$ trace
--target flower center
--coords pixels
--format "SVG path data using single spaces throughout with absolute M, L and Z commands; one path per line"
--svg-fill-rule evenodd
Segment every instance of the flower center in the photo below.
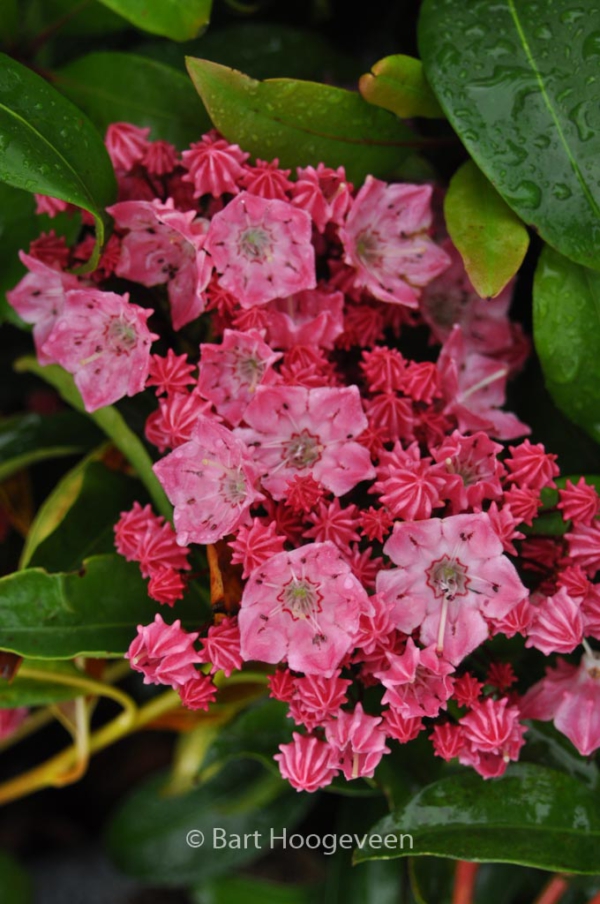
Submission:
M 268 231 L 259 227 L 250 227 L 242 232 L 239 239 L 239 251 L 242 256 L 249 260 L 254 261 L 265 258 L 271 250 L 271 237 Z
M 356 253 L 362 263 L 366 265 L 377 266 L 381 259 L 380 245 L 377 235 L 365 230 L 358 235 L 356 242 Z
M 282 457 L 291 468 L 302 469 L 313 465 L 318 462 L 321 456 L 322 447 L 318 436 L 311 434 L 305 429 L 297 434 L 292 434 L 291 439 L 283 444 Z
M 248 384 L 253 392 L 263 376 L 265 369 L 265 362 L 256 357 L 237 355 L 234 370 L 236 375 L 242 384 Z
M 436 598 L 443 598 L 448 601 L 452 601 L 458 596 L 466 596 L 469 584 L 468 571 L 467 567 L 458 560 L 444 554 L 440 559 L 433 561 L 427 572 L 427 584 L 433 591 Z
M 112 352 L 118 355 L 129 352 L 134 349 L 137 343 L 137 336 L 134 326 L 118 318 L 114 318 L 109 323 L 106 334 L 107 342 Z
M 220 483 L 221 494 L 227 503 L 234 506 L 244 503 L 247 495 L 247 485 L 245 477 L 240 470 L 230 470 L 223 474 Z
M 283 610 L 288 612 L 294 620 L 305 619 L 321 611 L 321 602 L 323 598 L 316 584 L 305 578 L 301 579 L 292 578 L 285 586 L 277 598 L 282 604 Z

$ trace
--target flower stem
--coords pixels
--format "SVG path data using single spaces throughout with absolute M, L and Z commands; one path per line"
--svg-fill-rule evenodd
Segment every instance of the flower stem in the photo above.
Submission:
M 456 866 L 452 900 L 452 904 L 473 904 L 474 897 L 473 897 L 476 878 L 479 868 L 479 864 L 467 861 L 458 861 Z
M 564 877 L 560 875 L 553 875 L 535 900 L 534 904 L 557 904 L 561 900 L 568 889 L 568 883 Z

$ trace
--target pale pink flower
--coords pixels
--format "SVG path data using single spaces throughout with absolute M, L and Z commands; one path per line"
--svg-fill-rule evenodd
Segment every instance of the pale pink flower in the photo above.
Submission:
M 313 736 L 305 736 L 295 732 L 291 743 L 279 745 L 280 753 L 274 756 L 274 760 L 278 762 L 281 774 L 298 791 L 304 791 L 311 793 L 330 784 L 339 771 L 336 754 L 328 744 Z
M 244 416 L 250 429 L 237 428 L 236 433 L 255 449 L 254 461 L 261 470 L 263 486 L 277 499 L 286 498 L 288 481 L 297 475 L 310 474 L 335 496 L 343 495 L 361 481 L 375 477 L 368 450 L 354 440 L 367 425 L 357 387 L 307 389 L 300 387 L 276 386 L 259 386 Z
M 330 542 L 305 545 L 293 551 L 278 553 L 254 571 L 244 589 L 239 616 L 242 659 L 276 663 L 286 660 L 291 669 L 309 674 L 332 675 L 353 645 L 361 611 L 368 608 L 367 594 L 336 547 Z
M 35 193 L 34 195 L 36 203 L 35 213 L 38 215 L 46 214 L 48 217 L 53 218 L 69 209 L 69 204 L 61 199 Z
M 44 365 L 52 362 L 52 358 L 43 352 L 43 346 L 50 334 L 57 320 L 63 312 L 66 291 L 77 288 L 80 284 L 76 277 L 68 273 L 64 273 L 21 251 L 19 255 L 21 262 L 30 270 L 14 288 L 6 293 L 8 301 L 24 322 L 33 325 L 33 334 L 38 360 Z
M 336 719 L 325 724 L 325 733 L 330 746 L 335 750 L 339 759 L 339 765 L 346 779 L 350 780 L 362 777 L 373 777 L 375 770 L 383 755 L 390 752 L 387 746 L 385 729 L 381 726 L 382 718 L 368 715 L 364 713 L 362 705 L 358 703 L 352 712 L 339 711 Z
M 383 704 L 389 704 L 390 708 L 397 711 L 405 718 L 435 717 L 446 704 L 452 693 L 454 681 L 449 677 L 454 670 L 453 666 L 438 654 L 433 644 L 424 649 L 418 648 L 410 637 L 401 656 L 393 652 L 387 652 L 389 668 L 375 673 L 375 677 L 379 679 L 387 690 L 382 699 Z
M 154 465 L 154 470 L 174 508 L 174 521 L 179 544 L 184 545 L 190 542 L 205 544 L 212 543 L 232 532 L 245 521 L 250 506 L 262 498 L 255 485 L 258 474 L 244 443 L 227 429 L 210 418 L 199 415 L 191 439 L 178 447 Z
M 455 326 L 443 347 L 437 363 L 441 387 L 446 402 L 445 413 L 455 415 L 460 431 L 482 431 L 499 439 L 513 439 L 530 433 L 529 427 L 518 420 L 514 414 L 499 409 L 505 402 L 505 389 L 509 368 L 506 363 L 468 350 L 461 327 Z
M 559 659 L 555 668 L 549 667 L 544 678 L 529 689 L 521 701 L 522 717 L 528 719 L 553 720 L 556 728 L 569 738 L 582 756 L 589 756 L 600 747 L 600 657 L 591 651 L 584 654 L 578 667 Z
M 417 307 L 421 288 L 445 270 L 451 261 L 446 253 L 430 239 L 427 233 L 432 221 L 430 201 L 432 186 L 403 184 L 387 184 L 369 175 L 353 203 L 340 234 L 345 250 L 345 261 L 356 269 L 354 285 L 366 289 L 378 300 Z
M 198 388 L 201 394 L 212 402 L 217 412 L 233 426 L 238 426 L 259 385 L 272 383 L 275 379 L 275 374 L 272 368 L 273 364 L 281 358 L 281 354 L 275 352 L 264 342 L 260 333 L 253 331 L 243 332 L 225 329 L 221 344 L 202 343 L 200 347 L 201 356 L 199 365 Z
M 194 664 L 202 661 L 193 644 L 198 637 L 198 633 L 190 633 L 181 628 L 181 621 L 177 620 L 170 625 L 165 623 L 158 613 L 153 622 L 145 626 L 139 625 L 137 629 L 138 633 L 125 656 L 130 662 L 132 668 L 144 674 L 144 683 L 160 684 L 181 687 L 198 675 Z
M 165 205 L 159 201 L 123 201 L 108 208 L 118 227 L 129 230 L 122 240 L 120 257 L 116 270 L 117 275 L 149 287 L 167 283 L 173 326 L 177 331 L 198 317 L 205 310 L 205 299 L 203 293 L 209 282 L 212 270 L 211 262 L 203 248 L 208 221 L 196 217 L 196 211 L 182 212 L 174 209 L 173 201 L 169 199 Z
M 438 652 L 455 665 L 489 637 L 488 619 L 505 617 L 528 594 L 511 562 L 502 553 L 502 545 L 485 513 L 415 522 L 396 523 L 393 534 L 384 546 L 384 551 L 398 567 L 379 573 L 376 590 L 394 605 L 394 615 L 397 627 L 408 634 L 420 627 L 420 640 L 426 646 L 436 642 Z
M 269 302 L 265 309 L 268 315 L 266 324 L 268 341 L 274 348 L 289 349 L 297 345 L 316 346 L 328 349 L 332 349 L 338 336 L 342 334 L 344 327 L 343 313 L 344 305 L 344 297 L 342 293 L 329 291 L 320 286 L 314 289 L 302 291 L 295 295 Z
M 242 307 L 250 307 L 316 287 L 314 248 L 311 243 L 311 220 L 307 213 L 281 200 L 267 200 L 243 191 L 212 218 L 205 245 L 219 274 L 219 284 L 235 295 Z
M 64 306 L 42 348 L 46 360 L 58 363 L 73 375 L 87 411 L 91 412 L 115 402 L 125 396 L 132 396 L 144 390 L 150 364 L 150 345 L 157 337 L 147 328 L 147 321 L 152 312 L 129 302 L 129 296 L 89 289 L 67 291 Z

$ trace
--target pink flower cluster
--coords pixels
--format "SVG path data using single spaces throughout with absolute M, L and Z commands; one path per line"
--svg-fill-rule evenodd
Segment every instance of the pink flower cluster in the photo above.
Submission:
M 10 295 L 13 306 L 33 327 L 40 361 L 58 363 L 73 373 L 89 410 L 152 386 L 157 404 L 146 425 L 146 437 L 162 453 L 154 470 L 174 508 L 174 528 L 138 505 L 122 515 L 115 529 L 118 552 L 139 563 L 153 599 L 171 606 L 186 589 L 189 545 L 221 543 L 243 588 L 238 612 L 188 634 L 178 621 L 141 626 L 127 656 L 146 681 L 174 686 L 187 707 L 206 709 L 215 698 L 214 672 L 230 674 L 250 662 L 268 664 L 271 697 L 285 702 L 297 730 L 276 756 L 282 775 L 298 790 L 315 791 L 341 773 L 347 780 L 372 776 L 384 753 L 426 731 L 438 756 L 473 767 L 485 778 L 500 776 L 524 745 L 525 719 L 552 720 L 584 756 L 600 746 L 600 666 L 592 645 L 600 639 L 600 511 L 598 495 L 583 479 L 556 488 L 557 457 L 525 438 L 529 428 L 504 408 L 506 383 L 528 356 L 528 341 L 508 316 L 512 286 L 491 301 L 478 298 L 432 204 L 432 186 L 385 183 L 370 176 L 357 190 L 341 169 L 306 166 L 292 176 L 275 161 L 249 163 L 248 154 L 211 132 L 181 155 L 166 143 L 149 141 L 147 130 L 115 123 L 106 140 L 119 178 L 120 200 L 111 209 L 116 228 L 96 271 L 78 279 L 65 270 L 89 253 L 89 236 L 71 250 L 50 234 L 22 257 L 31 271 Z M 552 658 L 545 679 L 517 692 L 511 664 L 494 657 L 488 641 L 496 635 L 514 638 L 550 657 L 584 652 L 580 662 Z M 563 537 L 537 537 L 534 523 L 549 490 L 569 527 Z M 424 333 L 431 347 L 417 359 L 407 352 Z M 160 336 L 161 352 L 150 355 L 149 343 Z

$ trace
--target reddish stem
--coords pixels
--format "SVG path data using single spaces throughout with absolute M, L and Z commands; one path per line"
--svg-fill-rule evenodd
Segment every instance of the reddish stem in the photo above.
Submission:
M 534 904 L 557 904 L 561 900 L 568 889 L 568 883 L 564 877 L 559 875 L 554 875 L 544 887 L 539 895 L 535 900 Z
M 588 904 L 600 904 L 600 892 L 598 892 L 595 896 L 586 903 Z
M 473 896 L 476 877 L 480 864 L 467 861 L 458 861 L 456 866 L 453 892 L 452 899 L 452 904 L 473 904 Z

